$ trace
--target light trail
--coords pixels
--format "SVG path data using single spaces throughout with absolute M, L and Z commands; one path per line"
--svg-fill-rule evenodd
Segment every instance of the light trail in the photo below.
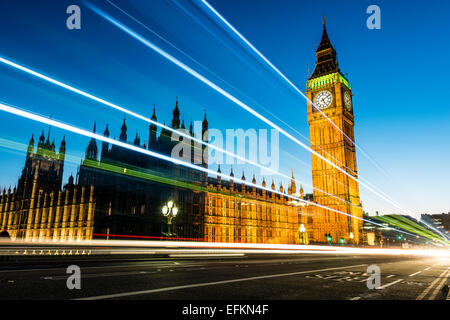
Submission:
M 434 257 L 440 259 L 446 259 L 450 258 L 450 250 L 444 249 L 398 249 L 376 248 L 362 248 L 341 246 L 319 245 L 279 244 L 243 243 L 215 242 L 183 241 L 170 241 L 114 240 L 87 240 L 65 241 L 39 241 L 31 243 L 21 240 L 10 242 L 0 242 L 0 250 L 4 247 L 7 251 L 11 245 L 15 249 L 24 249 L 20 245 L 31 247 L 35 246 L 40 248 L 45 245 L 60 249 L 64 247 L 73 250 L 82 250 L 88 247 L 98 247 L 100 251 L 99 254 L 108 252 L 108 248 L 120 247 L 133 248 L 152 248 L 152 251 L 133 251 L 132 254 L 165 254 L 170 253 L 177 254 L 199 254 L 203 253 L 206 257 L 211 254 L 227 253 L 242 254 L 302 254 L 306 253 L 325 254 L 353 254 L 376 255 L 413 255 Z M 114 254 L 121 252 L 126 254 L 126 249 L 119 251 L 115 250 Z M 94 248 L 91 253 L 94 254 Z
M 270 192 L 294 200 L 323 209 L 347 216 L 359 220 L 383 227 L 383 225 L 337 210 L 291 195 L 290 195 L 265 187 L 221 173 L 177 159 L 149 150 L 145 149 L 123 142 L 119 141 L 67 124 L 32 113 L 7 104 L 0 103 L 0 110 L 12 114 L 31 120 L 42 123 L 68 131 L 77 134 L 109 143 L 127 149 L 179 165 L 210 174 L 214 174 L 222 177 L 228 180 L 232 180 L 238 183 Z M 415 235 L 405 231 L 388 227 L 388 228 L 398 232 L 414 236 Z
M 109 15 L 91 4 L 87 2 L 86 4 L 89 8 L 100 16 L 126 33 L 162 56 L 187 72 L 208 86 L 253 115 L 270 126 L 275 129 L 294 142 L 307 150 L 336 169 L 364 187 L 382 199 L 404 212 L 408 212 L 402 208 L 391 200 L 375 190 L 368 185 L 359 180 L 318 153 L 307 146 L 296 138 L 274 123 L 232 95 L 191 68 L 160 48 Z
M 205 0 L 199 0 L 212 12 L 229 28 L 248 46 L 262 59 L 281 77 L 297 92 L 302 96 L 324 117 L 349 141 L 356 147 L 381 171 L 386 175 L 388 174 L 360 147 L 349 137 L 330 119 L 319 108 L 300 90 L 269 60 L 255 47 L 235 28 L 213 7 Z
M 63 88 L 80 95 L 86 98 L 90 99 L 114 109 L 118 110 L 132 116 L 144 121 L 160 127 L 178 135 L 201 144 L 235 158 L 262 169 L 289 180 L 293 180 L 291 177 L 275 170 L 269 167 L 266 167 L 260 164 L 221 148 L 190 135 L 172 128 L 132 111 L 82 90 L 57 80 L 53 78 L 19 64 L 0 56 L 0 62 L 14 68 Z M 336 199 L 352 206 L 360 207 L 346 200 L 333 195 L 302 181 L 294 179 L 295 182 L 304 185 Z

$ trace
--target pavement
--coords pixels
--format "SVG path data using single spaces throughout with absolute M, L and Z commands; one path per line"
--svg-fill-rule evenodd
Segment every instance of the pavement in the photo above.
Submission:
M 302 254 L 260 254 L 201 256 L 145 257 L 141 256 L 113 257 L 106 256 L 60 257 L 56 260 L 34 260 L 4 263 L 0 264 L 0 299 L 16 299 L 50 300 L 71 299 L 104 300 L 112 299 L 155 300 L 308 300 L 320 299 L 333 300 L 445 300 L 447 296 L 450 271 L 450 261 L 446 258 L 435 257 L 351 254 L 300 253 Z M 79 265 L 81 274 L 81 289 L 68 289 L 67 282 L 69 275 L 66 268 L 70 265 Z M 379 284 L 368 270 L 369 266 L 380 269 Z M 368 288 L 368 278 L 372 286 Z

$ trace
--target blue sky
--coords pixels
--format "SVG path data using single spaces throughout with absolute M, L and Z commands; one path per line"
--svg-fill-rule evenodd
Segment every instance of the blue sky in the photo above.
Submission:
M 217 0 L 210 3 L 303 91 L 308 69 L 313 70 L 315 58 L 314 53 L 322 32 L 322 16 L 326 15 L 328 33 L 337 52 L 341 70 L 348 75 L 354 94 L 355 131 L 356 141 L 387 174 L 379 170 L 361 152 L 357 153 L 359 175 L 385 193 L 397 203 L 414 213 L 437 213 L 450 211 L 449 182 L 450 113 L 447 81 L 449 44 L 446 40 L 450 27 L 446 14 L 450 5 L 443 1 L 414 2 L 408 1 L 319 1 L 231 0 Z M 169 123 L 177 95 L 186 126 L 190 120 L 201 120 L 206 109 L 211 127 L 223 130 L 227 128 L 263 129 L 267 126 L 170 62 L 125 34 L 95 14 L 79 1 L 19 1 L 0 3 L 0 55 L 97 95 L 149 117 L 155 103 L 159 121 Z M 305 137 L 309 137 L 305 101 L 242 44 L 210 16 L 200 2 L 159 0 L 149 1 L 113 0 L 115 4 L 147 26 L 138 24 L 109 3 L 102 1 L 91 2 L 216 83 L 281 126 L 290 125 Z M 108 120 L 112 137 L 118 137 L 123 114 L 95 103 L 0 64 L 0 100 L 87 129 L 97 120 L 97 129 L 102 132 Z M 280 171 L 289 175 L 293 167 L 297 179 L 311 184 L 310 154 L 305 150 L 281 136 L 280 141 Z M 33 132 L 37 137 L 46 126 L 1 113 L 0 138 L 26 143 Z M 0 147 L 0 163 L 5 170 L 0 177 L 0 185 L 13 185 L 18 179 L 25 155 Z M 65 133 L 68 151 L 78 160 L 83 156 L 88 139 L 53 129 L 57 146 Z M 392 205 L 361 188 L 361 196 L 365 210 L 386 213 L 399 212 Z M 80 5 L 82 12 L 82 30 L 67 30 L 65 9 L 72 4 Z M 381 30 L 367 30 L 366 25 L 366 7 L 375 3 L 381 7 Z M 143 140 L 147 139 L 147 124 L 127 116 L 129 140 L 138 132 Z M 78 162 L 66 164 L 65 174 L 75 173 Z M 254 169 L 246 167 L 246 175 L 250 176 Z M 303 142 L 307 140 L 288 129 Z

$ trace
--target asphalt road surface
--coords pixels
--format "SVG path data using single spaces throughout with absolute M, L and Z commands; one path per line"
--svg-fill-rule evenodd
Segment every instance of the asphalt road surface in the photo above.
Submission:
M 313 299 L 365 300 L 369 299 L 404 300 L 424 300 L 445 299 L 446 294 L 441 289 L 448 284 L 450 272 L 448 259 L 426 257 L 379 255 L 308 254 L 247 254 L 243 256 L 220 257 L 158 258 L 116 258 L 86 257 L 77 259 L 48 262 L 37 261 L 19 264 L 15 263 L 0 264 L 0 299 L 148 299 L 152 300 L 165 299 L 211 300 L 270 299 L 306 300 Z M 81 289 L 67 289 L 67 267 L 74 264 L 79 265 L 81 273 Z M 368 289 L 367 282 L 368 277 L 367 268 L 372 265 L 378 266 L 381 272 L 380 283 L 377 289 Z

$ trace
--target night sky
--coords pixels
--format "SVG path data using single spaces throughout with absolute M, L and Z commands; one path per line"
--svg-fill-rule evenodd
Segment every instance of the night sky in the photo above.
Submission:
M 450 24 L 448 17 L 450 5 L 447 1 L 376 1 L 381 10 L 381 30 L 369 30 L 366 26 L 366 9 L 373 1 L 341 1 L 210 0 L 213 6 L 300 89 L 304 91 L 308 72 L 314 70 L 315 50 L 322 33 L 322 16 L 326 17 L 328 33 L 337 53 L 341 71 L 348 74 L 353 93 L 356 143 L 370 156 L 370 161 L 361 151 L 357 153 L 358 175 L 414 214 L 449 212 L 450 208 L 449 186 L 450 110 L 448 81 L 450 45 L 448 39 Z M 188 128 L 190 120 L 203 120 L 205 109 L 211 129 L 267 129 L 268 126 L 181 69 L 120 30 L 93 12 L 81 1 L 28 1 L 18 0 L 0 2 L 0 56 L 43 73 L 150 118 L 154 103 L 159 121 L 170 125 L 172 111 L 178 98 L 182 118 Z M 232 94 L 309 145 L 309 132 L 304 98 L 295 92 L 260 59 L 217 20 L 200 1 L 138 0 L 113 0 L 123 11 L 105 1 L 89 1 Z M 0 63 L 0 101 L 86 129 L 96 121 L 98 133 L 103 131 L 108 120 L 111 136 L 118 138 L 124 114 L 81 97 Z M 280 171 L 289 176 L 292 168 L 297 179 L 311 185 L 310 153 L 280 135 Z M 33 132 L 37 141 L 42 129 L 48 130 L 47 126 L 0 112 L 0 138 L 27 144 Z M 24 163 L 24 154 L 0 145 L 0 186 L 15 185 Z M 53 128 L 51 132 L 57 147 L 65 133 L 68 152 L 74 158 L 65 166 L 65 177 L 76 171 L 89 139 Z M 361 187 L 361 196 L 366 212 L 400 213 L 396 208 Z M 133 140 L 137 132 L 143 142 L 148 139 L 148 123 L 127 116 L 128 140 Z M 66 7 L 75 3 L 81 7 L 81 30 L 67 30 L 66 25 Z M 245 166 L 247 181 L 255 171 L 260 182 L 259 170 Z M 236 176 L 241 176 L 243 166 L 234 166 Z M 229 166 L 224 166 L 222 172 L 229 173 Z

